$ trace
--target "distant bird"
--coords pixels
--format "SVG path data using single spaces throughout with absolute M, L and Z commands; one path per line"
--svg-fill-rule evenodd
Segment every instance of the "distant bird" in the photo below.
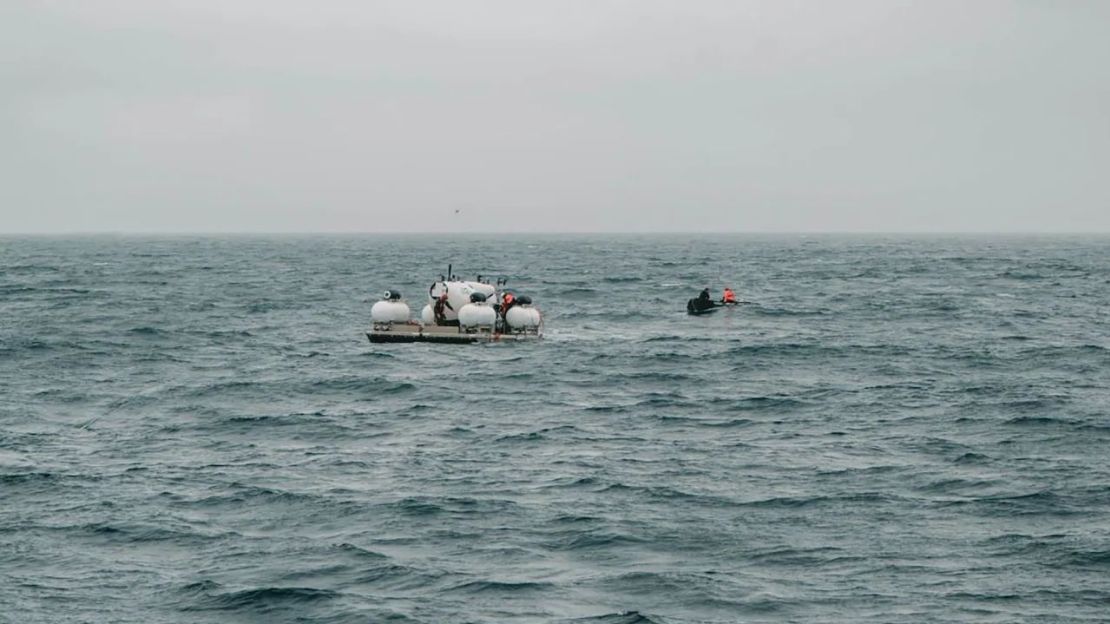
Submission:
M 460 210 L 459 209 L 455 209 L 454 212 L 455 214 L 459 214 L 460 212 Z

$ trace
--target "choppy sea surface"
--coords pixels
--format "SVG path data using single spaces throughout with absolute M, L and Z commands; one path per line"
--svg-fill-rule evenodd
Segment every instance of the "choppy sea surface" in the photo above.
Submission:
M 0 238 L 0 622 L 568 622 L 609 624 L 707 622 L 1110 622 L 1110 237 L 783 236 L 12 237 Z M 466 346 L 368 344 L 369 307 L 385 288 L 398 288 L 419 308 L 428 286 L 452 262 L 458 274 L 505 275 L 546 312 L 546 339 L 540 343 Z M 685 315 L 686 298 L 728 285 L 750 303 L 700 318 Z

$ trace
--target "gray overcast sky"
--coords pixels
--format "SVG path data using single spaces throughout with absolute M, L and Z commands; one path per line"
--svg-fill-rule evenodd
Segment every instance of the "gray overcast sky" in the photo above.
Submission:
M 0 9 L 0 232 L 503 231 L 1110 231 L 1110 2 L 952 0 L 762 1 L 654 0 L 505 1 L 5 0 Z

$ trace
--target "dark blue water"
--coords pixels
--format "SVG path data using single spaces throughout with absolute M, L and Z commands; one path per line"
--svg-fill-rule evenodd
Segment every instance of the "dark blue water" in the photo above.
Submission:
M 13 622 L 1106 622 L 1110 615 L 1110 239 L 1090 237 L 527 237 L 447 239 L 413 237 L 0 238 L 0 621 Z M 451 261 L 458 272 L 505 274 L 547 312 L 543 343 L 474 346 L 370 345 L 364 337 L 370 303 L 388 286 L 416 296 Z M 685 301 L 703 287 L 727 286 L 754 303 L 700 318 L 684 314 Z

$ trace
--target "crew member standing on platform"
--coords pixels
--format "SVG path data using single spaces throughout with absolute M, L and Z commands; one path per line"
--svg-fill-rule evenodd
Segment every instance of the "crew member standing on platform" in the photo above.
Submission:
M 435 301 L 433 310 L 435 319 L 437 325 L 444 325 L 446 322 L 445 308 L 448 309 L 454 310 L 448 300 L 448 294 L 445 289 Z

